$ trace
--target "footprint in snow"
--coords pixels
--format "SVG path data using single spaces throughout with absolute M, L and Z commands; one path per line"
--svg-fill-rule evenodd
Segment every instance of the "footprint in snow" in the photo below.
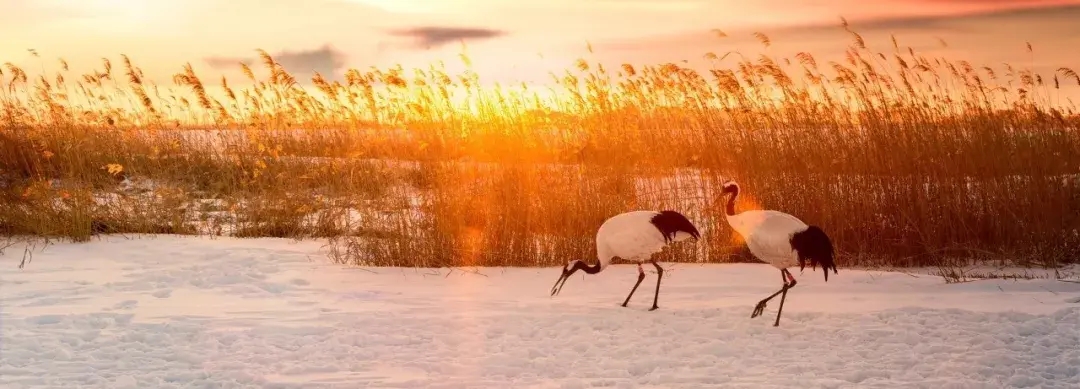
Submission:
M 270 293 L 276 294 L 280 294 L 286 291 L 289 288 L 286 286 L 281 284 L 267 283 L 261 283 L 258 287 L 263 290 Z
M 132 309 L 138 306 L 138 301 L 134 300 L 126 300 L 116 304 L 111 308 L 116 309 L 123 310 Z
M 304 279 L 296 278 L 295 278 L 290 281 L 294 285 L 301 286 L 305 286 L 310 285 L 310 282 Z
M 1075 297 L 1077 298 L 1073 298 L 1066 301 L 1069 303 L 1080 304 L 1080 297 Z
M 164 289 L 155 292 L 151 295 L 157 298 L 167 298 L 171 297 L 172 290 L 170 289 Z

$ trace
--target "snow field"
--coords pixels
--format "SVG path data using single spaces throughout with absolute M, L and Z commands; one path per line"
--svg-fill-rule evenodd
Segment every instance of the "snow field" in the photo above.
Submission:
M 56 244 L 34 253 L 33 262 L 19 270 L 23 249 L 11 246 L 0 260 L 0 388 L 412 388 L 591 388 L 784 388 L 960 388 L 1011 387 L 1072 388 L 1080 386 L 1080 284 L 1053 280 L 989 280 L 947 285 L 939 277 L 843 269 L 826 284 L 820 272 L 793 270 L 799 286 L 789 291 L 780 327 L 771 327 L 779 300 L 770 303 L 763 318 L 749 319 L 755 303 L 781 286 L 777 269 L 759 264 L 706 265 L 661 263 L 666 268 L 657 311 L 649 312 L 656 275 L 650 271 L 627 308 L 619 306 L 637 277 L 634 265 L 615 265 L 596 276 L 574 275 L 557 298 L 547 296 L 559 269 L 438 269 L 352 268 L 329 264 L 322 256 L 322 242 L 165 236 L 112 237 L 83 244 Z

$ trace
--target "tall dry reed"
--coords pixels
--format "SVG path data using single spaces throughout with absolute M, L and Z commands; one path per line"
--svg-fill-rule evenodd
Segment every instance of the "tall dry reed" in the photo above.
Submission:
M 485 88 L 475 73 L 450 74 L 442 68 L 350 70 L 340 82 L 316 75 L 306 88 L 263 51 L 264 79 L 242 64 L 250 88 L 224 79 L 210 84 L 185 64 L 169 86 L 153 85 L 126 56 L 118 70 L 106 59 L 99 70 L 77 76 L 67 71 L 34 79 L 12 64 L 2 67 L 0 101 L 0 233 L 87 239 L 96 233 L 190 233 L 244 236 L 330 237 L 335 259 L 359 264 L 405 266 L 546 265 L 593 256 L 592 233 L 605 218 L 628 209 L 667 208 L 683 211 L 706 231 L 703 245 L 688 245 L 664 254 L 666 260 L 716 262 L 745 259 L 747 254 L 723 220 L 716 193 L 723 180 L 734 178 L 744 185 L 742 208 L 783 209 L 823 228 L 835 238 L 843 265 L 922 265 L 979 259 L 1047 265 L 1078 261 L 1080 253 L 1080 121 L 1073 107 L 1051 106 L 1050 93 L 1080 83 L 1080 76 L 1069 67 L 1047 76 L 1007 65 L 1003 69 L 924 55 L 895 43 L 891 52 L 873 52 L 855 31 L 844 62 L 822 62 L 809 52 L 786 58 L 705 55 L 736 64 L 701 73 L 674 63 L 610 68 L 582 60 L 555 80 L 558 93 L 546 96 L 525 86 Z

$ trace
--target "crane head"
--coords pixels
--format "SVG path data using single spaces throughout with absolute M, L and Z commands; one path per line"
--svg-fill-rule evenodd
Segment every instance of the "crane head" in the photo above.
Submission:
M 554 296 L 558 294 L 561 290 L 566 281 L 571 275 L 579 270 L 583 270 L 585 273 L 592 274 L 598 273 L 601 269 L 601 264 L 598 263 L 592 266 L 587 265 L 583 262 L 579 260 L 573 260 L 563 267 L 560 276 L 557 280 L 551 291 L 551 295 Z
M 738 193 L 739 189 L 739 185 L 733 180 L 726 180 L 722 185 L 722 189 L 721 193 L 725 195 L 731 193 Z
M 585 266 L 583 262 L 579 260 L 573 260 L 563 267 L 560 276 L 551 290 L 551 296 L 557 295 L 561 290 L 566 281 L 572 274 L 581 269 Z

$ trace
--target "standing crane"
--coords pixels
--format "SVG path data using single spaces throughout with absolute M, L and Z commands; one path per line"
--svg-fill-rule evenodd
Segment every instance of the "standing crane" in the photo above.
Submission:
M 609 218 L 599 227 L 596 236 L 597 263 L 590 266 L 579 260 L 572 260 L 562 269 L 561 274 L 550 292 L 552 296 L 558 295 L 568 278 L 577 271 L 581 270 L 588 274 L 596 274 L 608 267 L 612 259 L 617 257 L 623 260 L 637 263 L 639 272 L 637 281 L 622 304 L 624 308 L 646 275 L 641 265 L 647 261 L 657 269 L 657 281 L 653 304 L 650 311 L 658 309 L 657 301 L 663 270 L 651 257 L 670 244 L 692 237 L 696 240 L 700 240 L 700 235 L 696 227 L 683 215 L 672 210 L 658 211 L 641 210 L 623 213 Z
M 743 238 L 752 254 L 759 259 L 779 269 L 781 273 L 783 285 L 780 290 L 759 302 L 750 317 L 754 318 L 762 314 L 768 301 L 780 294 L 781 298 L 774 326 L 778 326 L 787 291 L 795 286 L 797 282 L 787 268 L 797 265 L 803 270 L 808 260 L 813 270 L 820 263 L 823 269 L 826 283 L 830 269 L 837 275 L 837 270 L 834 260 L 834 249 L 830 239 L 821 228 L 807 224 L 790 214 L 772 210 L 752 210 L 735 214 L 735 203 L 740 191 L 739 185 L 733 181 L 724 182 L 721 196 L 728 196 L 725 212 L 727 222 Z

